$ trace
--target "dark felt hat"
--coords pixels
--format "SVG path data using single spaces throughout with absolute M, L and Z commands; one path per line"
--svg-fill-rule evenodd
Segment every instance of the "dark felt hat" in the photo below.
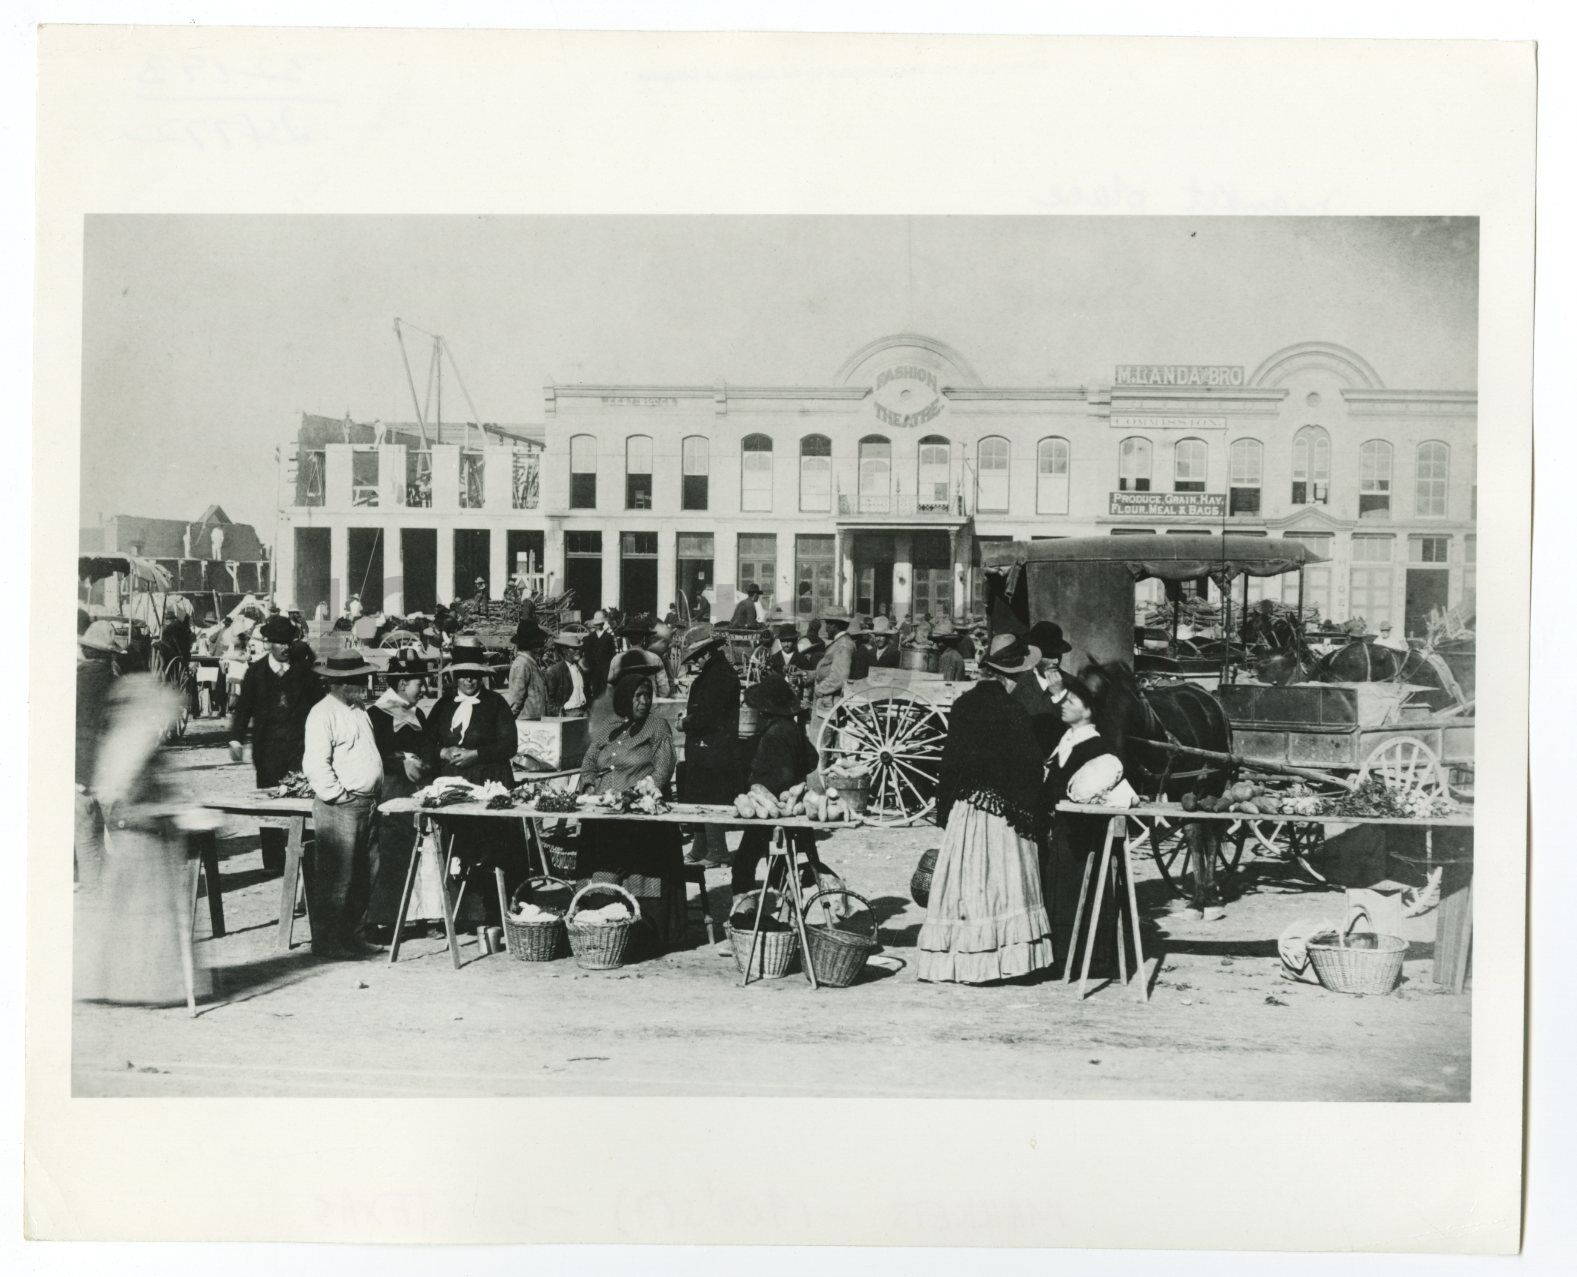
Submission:
M 425 677 L 433 672 L 433 664 L 413 649 L 402 649 L 391 656 L 385 671 L 389 681 Z
M 292 643 L 297 637 L 297 633 L 292 623 L 283 615 L 273 615 L 264 620 L 258 629 L 259 636 L 267 643 Z
M 746 705 L 763 713 L 787 717 L 794 717 L 798 711 L 798 700 L 782 675 L 770 674 L 745 690 L 744 697 Z
M 1053 657 L 1062 655 L 1072 650 L 1071 645 L 1066 642 L 1060 625 L 1049 621 L 1039 621 L 1030 627 L 1027 637 L 1029 643 L 1040 649 L 1043 657 Z

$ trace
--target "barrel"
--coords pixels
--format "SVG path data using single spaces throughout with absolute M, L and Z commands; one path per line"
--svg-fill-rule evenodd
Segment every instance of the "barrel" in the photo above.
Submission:
M 907 647 L 901 650 L 899 664 L 901 669 L 932 673 L 939 673 L 939 651 L 934 647 L 927 646 L 923 647 Z

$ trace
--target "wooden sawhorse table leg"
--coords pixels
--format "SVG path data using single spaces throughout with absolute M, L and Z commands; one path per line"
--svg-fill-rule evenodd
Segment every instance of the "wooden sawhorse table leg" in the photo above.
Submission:
M 1098 866 L 1095 870 L 1095 894 L 1087 919 L 1085 940 L 1079 972 L 1078 996 L 1082 1001 L 1085 997 L 1107 883 L 1116 876 L 1112 890 L 1122 892 L 1126 898 L 1117 900 L 1116 936 L 1119 982 L 1130 985 L 1137 981 L 1137 1000 L 1149 1001 L 1148 980 L 1140 933 L 1140 922 L 1126 838 L 1126 817 L 1118 815 L 1108 821 Z M 1085 906 L 1090 882 L 1092 857 L 1088 857 L 1069 943 L 1066 978 L 1071 983 L 1081 921 L 1086 921 Z M 1128 976 L 1125 930 L 1130 930 L 1135 962 L 1134 979 Z M 1114 863 L 1113 842 L 1122 840 L 1120 859 Z
M 454 969 L 459 970 L 461 963 L 455 926 L 455 906 L 448 889 L 448 863 L 452 852 L 453 836 L 449 834 L 447 844 L 441 824 L 432 820 L 432 835 L 437 841 L 440 858 L 439 887 L 446 939 Z M 389 953 L 389 961 L 391 965 L 398 959 L 403 929 L 422 857 L 421 839 L 428 832 L 419 827 L 418 844 L 413 850 L 397 912 Z
M 775 829 L 773 841 L 769 848 L 762 888 L 758 897 L 756 913 L 751 934 L 751 944 L 741 983 L 742 987 L 750 984 L 765 908 L 765 900 L 772 880 L 774 864 L 782 863 L 788 880 L 788 898 L 793 905 L 794 922 L 799 942 L 802 968 L 812 988 L 817 990 L 819 986 L 813 967 L 804 921 L 803 900 L 799 882 L 797 850 L 782 827 Z
M 191 887 L 191 930 L 195 937 L 197 893 L 200 885 L 206 884 L 212 939 L 223 938 L 226 934 L 216 841 L 211 831 L 193 832 L 189 837 L 197 843 L 197 855 L 192 858 L 194 870 Z
M 305 815 L 283 818 L 287 834 L 286 860 L 282 877 L 278 928 L 276 938 L 276 949 L 287 951 L 291 949 L 293 941 L 293 927 L 297 900 L 302 888 L 304 838 L 306 819 Z M 308 906 L 309 927 L 311 922 L 309 901 Z

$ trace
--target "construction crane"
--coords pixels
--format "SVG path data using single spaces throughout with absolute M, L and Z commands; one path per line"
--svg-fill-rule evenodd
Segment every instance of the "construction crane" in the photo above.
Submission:
M 434 421 L 434 433 L 441 438 L 443 403 L 443 363 L 447 360 L 470 411 L 470 418 L 464 423 L 466 448 L 471 446 L 470 431 L 474 425 L 481 437 L 478 446 L 485 444 L 486 437 L 481 425 L 481 418 L 465 384 L 457 363 L 444 337 L 427 331 L 396 317 L 392 323 L 400 350 L 424 451 L 435 441 L 428 438 L 427 425 L 429 419 Z M 418 397 L 404 335 L 405 328 L 431 339 L 425 398 Z

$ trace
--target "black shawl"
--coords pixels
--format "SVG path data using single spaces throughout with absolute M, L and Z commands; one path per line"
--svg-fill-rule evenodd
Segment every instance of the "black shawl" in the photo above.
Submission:
M 937 819 L 944 828 L 953 803 L 963 800 L 1006 819 L 1023 837 L 1036 838 L 1043 771 L 1040 754 L 1027 713 L 994 678 L 973 686 L 953 703 L 942 759 L 937 800 Z

